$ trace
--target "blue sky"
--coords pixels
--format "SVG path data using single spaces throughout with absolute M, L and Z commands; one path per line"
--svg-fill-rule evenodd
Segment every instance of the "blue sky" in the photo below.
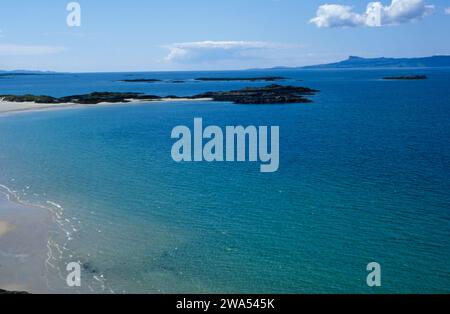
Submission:
M 409 57 L 439 54 L 450 54 L 450 0 L 382 0 L 368 9 L 367 4 L 374 0 L 307 0 L 108 0 L 77 0 L 81 7 L 81 27 L 68 27 L 66 20 L 68 13 L 66 6 L 71 1 L 57 0 L 0 0 L 0 69 L 27 69 L 83 72 L 90 71 L 212 70 L 279 66 L 297 66 L 336 61 L 351 55 L 370 57 L 386 56 L 391 57 Z

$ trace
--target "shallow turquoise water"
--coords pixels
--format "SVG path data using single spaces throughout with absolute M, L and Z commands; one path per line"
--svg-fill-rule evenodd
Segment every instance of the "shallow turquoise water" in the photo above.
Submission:
M 139 91 L 161 95 L 189 95 L 210 90 L 219 90 L 265 84 L 248 82 L 128 83 L 115 82 L 120 79 L 134 77 L 173 79 L 190 79 L 201 76 L 281 75 L 291 78 L 287 83 L 321 89 L 313 104 L 248 106 L 209 102 L 195 102 L 122 106 L 21 114 L 0 117 L 0 183 L 16 190 L 22 199 L 46 205 L 62 215 L 59 221 L 68 234 L 59 231 L 53 235 L 55 250 L 54 263 L 61 268 L 69 261 L 81 261 L 85 264 L 86 281 L 95 291 L 134 292 L 210 292 L 365 293 L 450 292 L 450 142 L 450 70 L 368 70 L 362 71 L 311 71 L 212 73 L 90 74 L 19 77 L 0 81 L 0 93 L 29 93 L 59 96 L 96 91 Z M 271 174 L 260 173 L 258 163 L 201 163 L 177 164 L 171 160 L 171 129 L 177 125 L 192 125 L 194 117 L 202 117 L 205 125 L 280 125 L 280 170 Z M 374 290 L 366 286 L 366 265 L 374 260 L 382 265 L 382 287 Z M 381 81 L 382 76 L 412 73 L 429 75 L 427 81 Z M 92 279 L 93 275 L 105 284 L 105 290 Z

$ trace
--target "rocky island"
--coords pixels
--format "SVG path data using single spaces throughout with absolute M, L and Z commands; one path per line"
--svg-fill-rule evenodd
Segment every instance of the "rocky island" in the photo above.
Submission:
M 95 92 L 89 94 L 68 96 L 59 98 L 51 97 L 53 96 L 31 95 L 0 95 L 0 99 L 3 101 L 12 102 L 32 102 L 40 104 L 59 104 L 63 103 L 84 104 L 114 103 L 128 102 L 135 100 L 149 101 L 162 99 L 158 96 L 148 95 L 144 95 L 140 93 L 127 93 L 105 92 Z
M 215 101 L 232 102 L 236 104 L 277 104 L 300 103 L 308 103 L 312 101 L 305 96 L 311 96 L 319 91 L 305 87 L 288 86 L 272 84 L 264 87 L 249 87 L 237 90 L 225 91 L 208 92 L 192 96 L 181 97 L 179 96 L 168 96 L 164 97 L 139 93 L 129 92 L 122 93 L 118 92 L 96 92 L 88 94 L 60 97 L 56 97 L 41 95 L 0 95 L 0 102 L 21 103 L 30 102 L 28 103 L 55 105 L 58 104 L 69 104 L 94 105 L 104 103 L 124 103 L 140 101 L 200 100 L 205 99 L 209 99 Z
M 273 84 L 263 87 L 248 87 L 243 89 L 224 92 L 208 92 L 191 97 L 194 98 L 210 98 L 216 101 L 226 101 L 238 104 L 276 104 L 299 103 L 309 103 L 312 101 L 304 96 L 312 96 L 319 91 L 305 87 L 287 86 Z
M 201 77 L 194 80 L 198 81 L 251 81 L 249 82 L 264 81 L 271 82 L 276 81 L 285 80 L 286 78 L 278 76 L 264 76 L 266 77 L 261 77 L 237 78 L 217 77 L 218 78 L 210 77 Z
M 157 79 L 124 79 L 126 80 L 121 80 L 118 82 L 125 82 L 134 83 L 138 82 L 151 83 L 161 82 L 161 80 Z
M 382 78 L 385 80 L 423 80 L 427 79 L 427 76 L 423 75 L 410 75 L 408 76 L 390 76 Z

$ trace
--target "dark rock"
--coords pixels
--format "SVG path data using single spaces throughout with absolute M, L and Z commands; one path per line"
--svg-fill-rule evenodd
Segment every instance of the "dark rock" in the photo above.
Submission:
M 140 93 L 127 93 L 105 92 L 94 92 L 94 93 L 82 95 L 77 95 L 58 98 L 56 102 L 63 103 L 90 104 L 96 104 L 104 102 L 111 103 L 124 103 L 128 102 L 132 99 L 141 100 L 157 100 L 162 97 L 151 95 L 144 95 Z
M 97 104 L 102 102 L 115 103 L 124 103 L 129 102 L 130 99 L 143 100 L 157 100 L 162 97 L 151 95 L 144 95 L 140 93 L 125 93 L 103 92 L 95 92 L 89 94 L 68 96 L 59 98 L 48 96 L 22 95 L 24 96 L 10 95 L 0 95 L 0 99 L 3 99 L 4 101 L 19 102 L 26 102 L 47 103 L 52 104 L 65 103 L 88 104 Z
M 47 103 L 58 103 L 58 99 L 50 96 L 45 96 L 25 95 L 18 95 L 20 96 L 14 95 L 0 95 L 0 99 L 3 99 L 4 101 L 17 102 L 26 102 Z
M 240 78 L 217 78 L 201 77 L 194 80 L 199 81 L 249 81 L 253 82 L 258 81 L 275 81 L 284 80 L 287 78 L 275 76 L 267 76 L 265 77 L 260 77 Z
M 194 98 L 211 98 L 216 101 L 228 101 L 240 104 L 275 104 L 298 103 L 308 103 L 312 101 L 303 96 L 307 96 L 313 95 L 319 91 L 310 88 L 290 86 L 285 86 L 273 84 L 263 87 L 250 87 L 239 90 L 235 90 L 226 92 L 209 92 L 191 97 Z
M 161 82 L 161 80 L 157 79 L 127 79 L 123 80 L 120 80 L 120 82 L 131 82 L 129 83 L 141 82 L 150 83 Z
M 8 95 L 0 95 L 0 99 L 13 102 L 23 102 L 27 101 L 31 102 L 52 104 L 65 103 L 85 104 L 87 105 L 103 103 L 126 103 L 132 100 L 152 101 L 159 100 L 163 98 L 171 98 L 175 99 L 180 98 L 196 99 L 203 98 L 210 98 L 216 101 L 222 101 L 233 102 L 239 104 L 273 104 L 296 103 L 308 103 L 312 101 L 305 97 L 313 95 L 318 91 L 307 87 L 285 86 L 273 84 L 263 87 L 248 87 L 243 89 L 224 92 L 210 92 L 188 97 L 183 97 L 172 95 L 164 97 L 139 93 L 98 92 L 88 94 L 68 96 L 59 98 L 55 98 L 50 96 L 42 96 L 26 95 L 22 96 Z
M 8 291 L 0 289 L 0 295 L 10 294 L 13 295 L 21 294 L 26 295 L 24 294 L 29 294 L 28 292 L 18 291 Z
M 392 76 L 382 78 L 385 80 L 423 80 L 427 79 L 427 76 L 423 75 L 410 75 L 408 76 Z
M 83 264 L 82 262 L 82 267 L 84 271 L 89 272 L 87 273 L 95 274 L 99 273 L 99 270 L 93 266 L 93 264 L 89 262 L 84 262 Z

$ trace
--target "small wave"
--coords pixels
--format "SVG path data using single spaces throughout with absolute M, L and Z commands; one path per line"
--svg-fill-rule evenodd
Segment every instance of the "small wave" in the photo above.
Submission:
M 63 210 L 63 207 L 59 204 L 55 202 L 47 200 L 46 203 L 55 207 L 59 209 Z
M 34 203 L 30 203 L 24 200 L 20 197 L 19 193 L 5 185 L 0 184 L 0 193 L 5 195 L 7 200 L 27 207 L 45 209 L 51 214 L 54 225 L 59 231 L 51 230 L 47 244 L 47 257 L 45 261 L 45 265 L 47 273 L 46 277 L 47 281 L 46 283 L 49 290 L 54 290 L 48 279 L 54 274 L 65 283 L 65 275 L 64 270 L 61 265 L 63 265 L 62 261 L 66 258 L 73 258 L 74 253 L 69 248 L 69 242 L 73 240 L 73 235 L 78 232 L 78 228 L 75 227 L 75 221 L 79 224 L 82 223 L 75 217 L 72 218 L 73 222 L 69 219 L 64 217 L 64 207 L 60 204 L 54 201 L 46 200 L 44 204 Z M 100 284 L 100 291 L 104 292 L 115 293 L 108 283 L 103 274 L 93 277 L 94 281 Z M 92 293 L 96 291 L 89 283 L 87 286 Z M 54 238 L 62 235 L 63 239 L 57 240 Z M 26 190 L 28 190 L 32 187 L 27 186 Z M 24 189 L 23 195 L 27 194 Z M 46 195 L 44 192 L 42 195 Z
M 16 192 L 12 190 L 8 187 L 4 185 L 0 184 L 0 193 L 4 194 L 6 197 L 8 201 L 20 202 Z

